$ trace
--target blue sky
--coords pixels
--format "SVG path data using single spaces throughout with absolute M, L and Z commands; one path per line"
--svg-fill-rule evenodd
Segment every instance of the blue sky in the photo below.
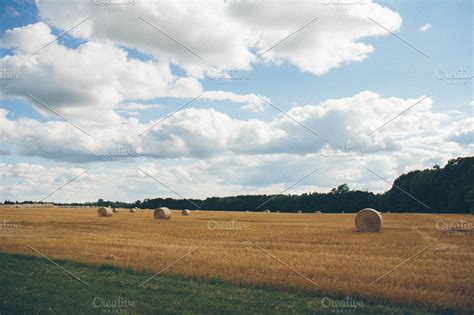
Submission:
M 468 1 L 366 1 L 342 8 L 333 1 L 298 2 L 294 5 L 310 16 L 319 15 L 319 19 L 273 49 L 263 58 L 253 59 L 258 51 L 270 46 L 309 20 L 303 16 L 292 16 L 292 9 L 267 3 L 266 9 L 249 3 L 217 2 L 212 5 L 140 2 L 114 10 L 104 4 L 96 6 L 73 1 L 69 4 L 45 0 L 38 4 L 31 1 L 5 1 L 1 3 L 2 69 L 22 73 L 22 79 L 7 84 L 2 91 L 2 107 L 6 112 L 2 135 L 3 199 L 35 199 L 91 166 L 103 175 L 86 179 L 61 197 L 69 201 L 121 195 L 130 200 L 156 196 L 177 196 L 163 187 L 150 190 L 136 168 L 145 168 L 188 196 L 201 197 L 242 193 L 277 193 L 319 164 L 323 170 L 290 192 L 325 191 L 346 181 L 354 187 L 382 191 L 389 187 L 366 174 L 363 168 L 373 164 L 390 179 L 407 170 L 445 163 L 449 158 L 472 154 L 472 3 Z M 42 110 L 27 97 L 26 93 L 32 93 L 70 121 L 96 133 L 90 139 L 79 136 L 71 125 Z M 199 52 L 204 60 L 198 60 L 177 44 L 136 19 L 141 13 L 168 32 L 172 37 Z M 31 58 L 25 58 L 26 52 L 63 32 L 86 15 L 93 17 Z M 371 138 L 364 135 L 405 110 L 428 94 L 428 99 Z M 129 185 L 119 185 L 99 193 L 95 188 L 122 177 L 132 178 Z M 171 113 L 161 125 L 142 137 L 132 138 L 133 128 L 144 130 Z M 96 151 L 113 153 L 124 147 L 132 153 L 123 158 L 97 156 Z M 179 15 L 185 5 L 211 17 L 204 21 L 195 15 Z M 117 30 L 122 26 L 119 21 L 141 32 L 131 37 Z M 463 72 L 469 76 L 461 80 L 447 79 L 446 74 Z M 231 73 L 233 80 L 216 80 L 212 73 Z M 172 112 L 200 93 L 204 96 L 177 112 Z M 281 18 L 266 21 L 263 12 L 269 12 Z M 321 136 L 308 135 L 308 128 L 320 131 Z M 51 174 L 42 186 L 41 174 Z M 274 104 L 280 111 L 267 105 L 261 97 Z M 201 189 L 192 188 L 199 177 Z M 380 25 L 367 20 L 369 13 Z M 381 26 L 390 29 L 395 35 L 386 32 Z M 240 178 L 247 173 L 252 180 Z M 229 17 L 216 18 L 225 12 Z

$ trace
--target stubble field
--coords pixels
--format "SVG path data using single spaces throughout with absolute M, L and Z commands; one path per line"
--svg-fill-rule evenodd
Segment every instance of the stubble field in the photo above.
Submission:
M 403 214 L 383 214 L 384 228 L 381 233 L 357 233 L 354 227 L 354 214 L 301 214 L 193 211 L 188 218 L 175 211 L 171 220 L 154 220 L 152 211 L 140 210 L 136 213 L 122 212 L 107 218 L 97 217 L 97 209 L 50 208 L 46 209 L 24 208 L 1 208 L 0 252 L 48 256 L 52 259 L 64 259 L 95 264 L 110 264 L 122 267 L 165 274 L 216 279 L 236 285 L 271 287 L 308 292 L 317 296 L 346 296 L 405 305 L 413 305 L 435 310 L 456 310 L 466 312 L 474 311 L 474 239 L 472 231 L 473 216 L 463 215 Z M 461 230 L 447 230 L 454 223 L 456 228 L 463 221 Z

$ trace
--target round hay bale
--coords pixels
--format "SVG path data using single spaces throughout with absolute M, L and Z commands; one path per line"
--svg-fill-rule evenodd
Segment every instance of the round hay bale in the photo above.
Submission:
M 280 213 L 280 211 L 276 211 L 276 213 Z
M 98 215 L 101 217 L 111 217 L 113 213 L 112 209 L 104 207 L 102 207 L 98 209 Z
M 300 210 L 298 210 L 297 213 L 302 213 L 302 211 Z
M 135 213 L 137 210 L 137 208 L 130 208 L 130 213 Z
M 117 213 L 120 211 L 116 208 L 112 208 L 113 213 Z
M 322 212 L 318 210 L 314 212 L 316 213 L 314 214 L 321 214 Z
M 157 208 L 154 212 L 154 215 L 155 219 L 170 219 L 172 214 L 171 210 L 169 208 L 165 207 L 159 207 L 161 208 Z
M 181 215 L 184 216 L 190 216 L 191 214 L 190 210 L 186 209 L 184 209 L 183 211 L 182 209 Z
M 357 231 L 362 232 L 379 232 L 382 228 L 383 222 L 381 214 L 377 210 L 369 208 L 364 208 L 358 212 L 355 219 L 355 223 Z
M 266 213 L 268 213 L 272 212 L 268 209 L 267 209 L 262 212 Z

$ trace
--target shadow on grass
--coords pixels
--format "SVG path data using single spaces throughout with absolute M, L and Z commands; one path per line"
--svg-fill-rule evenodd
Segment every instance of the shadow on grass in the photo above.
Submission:
M 324 314 L 342 313 L 363 314 L 369 313 L 386 314 L 432 314 L 428 311 L 418 308 L 365 301 L 356 297 L 317 297 L 301 291 L 287 291 L 248 284 L 243 281 L 240 285 L 225 284 L 217 275 L 210 278 L 159 275 L 140 288 L 139 285 L 151 277 L 153 273 L 115 266 L 110 264 L 104 264 L 97 266 L 57 259 L 56 262 L 72 274 L 91 285 L 88 287 L 45 259 L 30 255 L 0 253 L 0 273 L 1 291 L 0 314 L 18 313 L 85 314 L 120 313 L 125 314 L 220 314 L 224 313 L 237 314 Z

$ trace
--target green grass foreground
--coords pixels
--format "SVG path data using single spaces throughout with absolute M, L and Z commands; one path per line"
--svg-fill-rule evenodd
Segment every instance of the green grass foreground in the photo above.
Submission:
M 141 283 L 151 277 L 153 273 L 141 272 L 113 267 L 108 265 L 96 266 L 59 260 L 54 260 L 63 268 L 86 283 L 82 283 L 54 264 L 41 257 L 0 253 L 0 277 L 1 289 L 0 314 L 114 314 L 271 314 L 329 314 L 340 313 L 363 314 L 432 314 L 427 311 L 414 308 L 368 303 L 357 298 L 315 297 L 304 293 L 279 290 L 268 288 L 240 287 L 222 283 L 217 278 L 208 281 L 201 279 L 185 279 L 174 276 L 158 276 L 139 288 Z

